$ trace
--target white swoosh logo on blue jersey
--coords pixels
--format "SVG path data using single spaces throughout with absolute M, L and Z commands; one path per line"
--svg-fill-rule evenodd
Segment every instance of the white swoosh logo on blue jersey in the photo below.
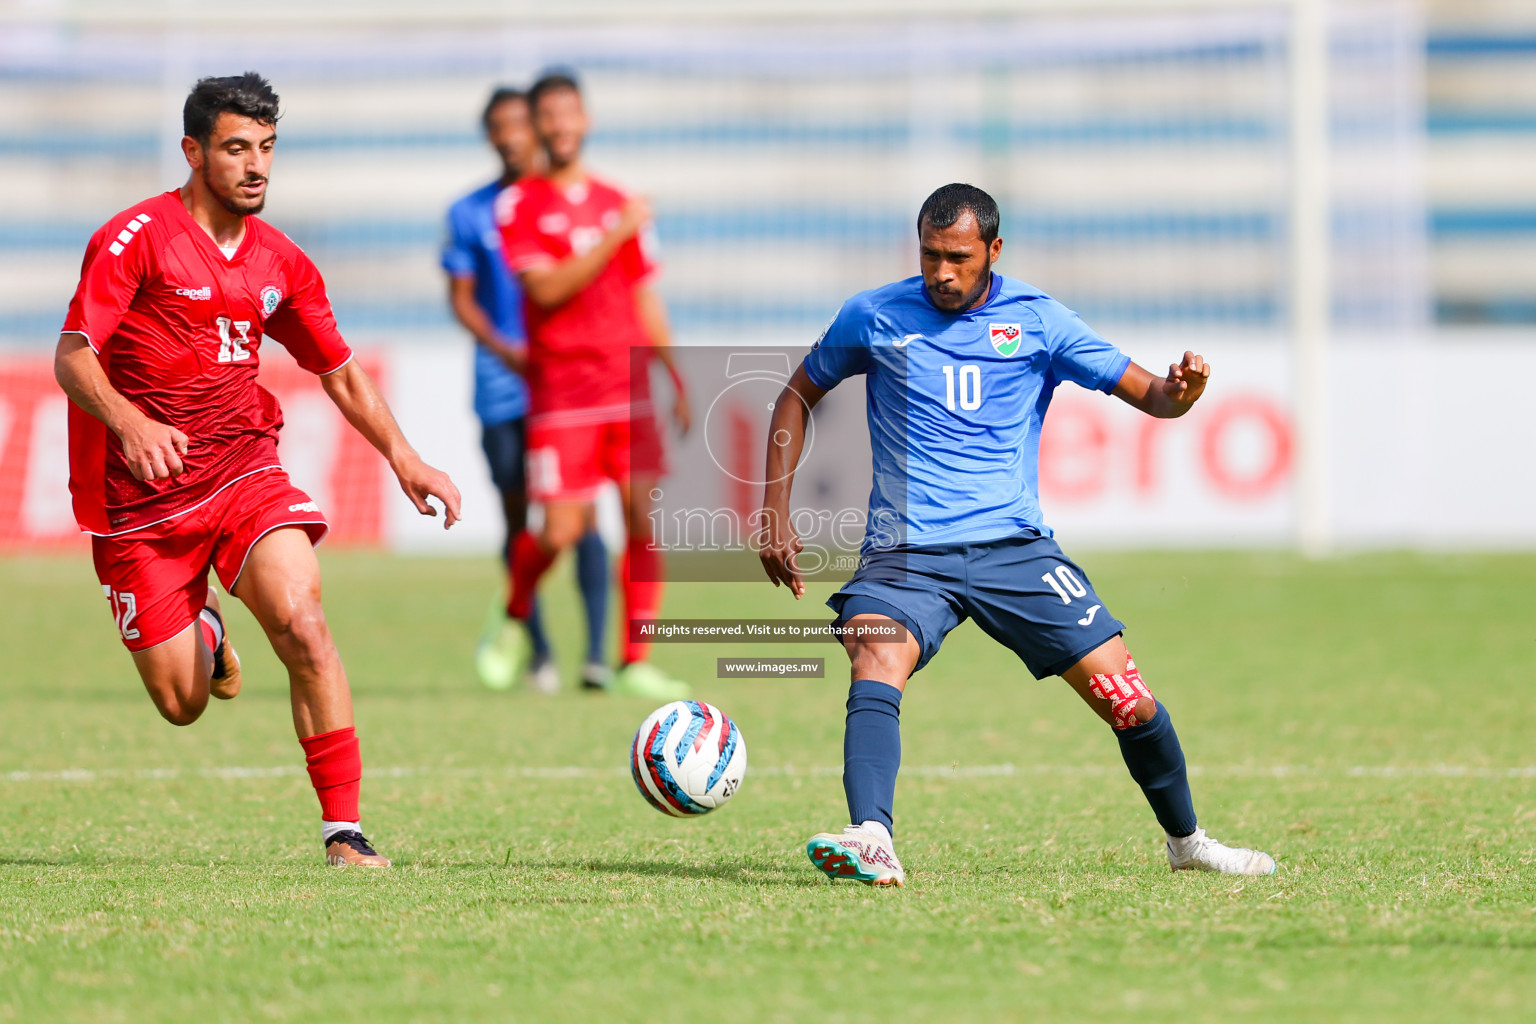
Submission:
M 1089 609 L 1085 617 L 1078 620 L 1078 624 L 1082 626 L 1088 626 L 1092 624 L 1097 612 L 1101 609 L 1101 605 L 1096 604 Z
M 919 333 L 905 335 L 900 339 L 894 341 L 893 345 L 898 348 L 905 347 L 913 341 L 923 339 L 923 335 Z

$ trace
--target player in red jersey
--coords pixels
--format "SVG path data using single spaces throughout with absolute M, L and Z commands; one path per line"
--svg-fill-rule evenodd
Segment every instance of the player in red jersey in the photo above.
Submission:
M 447 527 L 459 519 L 459 494 L 447 475 L 425 464 L 406 441 L 381 395 L 338 332 L 321 276 L 299 246 L 255 216 L 263 208 L 279 113 L 278 98 L 264 79 L 248 71 L 244 76 L 201 79 L 185 102 L 183 152 L 192 171 L 186 186 L 147 200 L 115 216 L 91 238 L 57 349 L 55 375 L 70 399 L 70 483 L 77 522 L 92 535 L 94 562 L 119 630 L 158 711 L 176 726 L 194 723 L 212 696 L 230 700 L 240 690 L 240 669 L 207 577 L 209 569 L 252 611 L 290 675 L 293 719 L 321 807 L 323 843 L 329 865 L 389 866 L 361 834 L 358 810 L 361 763 L 348 682 L 320 606 L 320 570 L 312 548 L 328 529 L 318 505 L 290 482 L 276 455 L 282 414 L 273 396 L 256 382 L 260 348 L 268 336 L 285 346 L 301 366 L 315 374 L 347 420 L 385 456 L 407 495 L 423 515 L 437 515 L 427 497 L 442 501 Z
M 621 570 L 626 620 L 655 618 L 661 605 L 661 552 L 652 544 L 649 493 L 664 470 L 662 444 L 650 398 L 647 360 L 652 352 L 669 368 L 676 390 L 672 417 L 682 432 L 690 425 L 688 404 L 669 349 L 669 329 L 662 301 L 650 285 L 658 269 L 647 250 L 648 204 L 589 174 L 580 153 L 588 125 L 577 81 L 565 74 L 548 74 L 528 93 L 535 127 L 549 159 L 547 175 L 521 180 L 504 194 L 502 226 L 504 251 L 524 290 L 529 356 L 528 476 L 530 497 L 545 504 L 544 526 L 538 536 L 525 529 L 515 541 L 510 616 L 526 619 L 538 580 L 562 550 L 572 545 L 592 523 L 594 498 L 605 478 L 616 482 L 626 513 L 628 539 Z M 646 661 L 649 645 L 626 638 L 615 688 L 666 699 L 687 696 L 688 689 Z

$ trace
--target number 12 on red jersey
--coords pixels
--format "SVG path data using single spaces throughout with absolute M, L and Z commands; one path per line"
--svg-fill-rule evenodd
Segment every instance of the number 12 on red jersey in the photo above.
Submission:
M 233 321 L 229 318 L 221 316 L 216 319 L 220 338 L 220 347 L 217 362 L 222 363 L 247 360 L 252 353 L 243 346 L 250 343 L 249 330 L 251 326 L 251 321 Z M 238 339 L 232 338 L 231 326 L 238 335 Z

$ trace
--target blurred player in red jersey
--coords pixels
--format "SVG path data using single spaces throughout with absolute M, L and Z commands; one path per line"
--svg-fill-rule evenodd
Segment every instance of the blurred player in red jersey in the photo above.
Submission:
M 661 552 L 652 545 L 649 492 L 664 471 L 662 443 L 649 395 L 648 358 L 653 352 L 670 371 L 676 392 L 672 417 L 681 432 L 689 427 L 689 406 L 670 352 L 670 336 L 664 306 L 651 284 L 657 271 L 645 238 L 650 220 L 648 204 L 589 174 L 580 157 L 588 123 L 577 81 L 565 74 L 546 74 L 530 89 L 529 98 L 535 128 L 549 160 L 545 176 L 522 179 L 508 190 L 502 226 L 504 252 L 524 291 L 529 354 L 528 480 L 530 497 L 545 504 L 544 524 L 538 536 L 525 529 L 513 543 L 513 591 L 508 610 L 518 620 L 527 617 L 538 580 L 560 552 L 577 541 L 593 521 L 594 499 L 605 478 L 616 482 L 625 510 L 628 539 L 621 570 L 626 622 L 658 615 L 662 588 Z M 649 644 L 630 641 L 626 629 L 621 666 L 610 684 L 620 690 L 670 700 L 688 695 L 687 687 L 647 662 Z
M 189 725 L 201 716 L 211 696 L 230 700 L 240 691 L 240 667 L 206 577 L 210 567 L 257 618 L 290 676 L 293 719 L 321 807 L 323 843 L 329 865 L 389 866 L 361 834 L 358 807 L 361 767 L 349 685 L 320 607 L 320 570 L 312 548 L 329 529 L 315 501 L 291 484 L 276 455 L 282 415 L 274 397 L 257 383 L 258 353 L 266 336 L 284 345 L 302 367 L 316 374 L 346 419 L 385 456 L 407 495 L 423 515 L 437 515 L 427 497 L 443 502 L 446 527 L 459 520 L 460 495 L 447 475 L 427 465 L 407 443 L 382 396 L 338 332 L 321 276 L 308 258 L 290 239 L 255 216 L 263 208 L 279 116 L 278 98 L 264 78 L 249 71 L 244 76 L 201 79 L 185 101 L 183 150 L 191 171 L 187 185 L 147 200 L 115 216 L 91 238 L 56 353 L 56 378 L 70 398 L 70 484 L 77 521 L 93 538 L 94 563 L 122 637 L 159 712 L 174 725 Z
M 507 530 L 502 553 L 507 572 L 507 589 L 488 616 L 475 656 L 477 671 L 486 687 L 505 690 L 515 683 L 515 657 L 526 624 L 533 654 L 525 679 L 532 690 L 549 695 L 559 691 L 560 679 L 536 602 L 525 624 L 510 622 L 505 611 L 511 588 L 511 542 L 526 526 L 528 507 L 525 455 L 527 434 L 528 390 L 522 375 L 527 363 L 522 293 L 504 257 L 495 209 L 508 197 L 507 188 L 542 167 L 543 150 L 533 129 L 526 93 L 502 86 L 493 93 L 481 117 L 486 136 L 502 161 L 501 176 L 456 201 L 448 211 L 448 237 L 441 259 L 450 279 L 450 305 L 457 320 L 475 338 L 473 407 L 482 427 L 481 440 L 493 482 L 500 493 Z M 575 545 L 576 572 L 586 619 L 588 644 L 582 676 L 585 686 L 602 685 L 612 674 L 603 657 L 610 570 L 606 549 L 596 530 L 588 530 Z

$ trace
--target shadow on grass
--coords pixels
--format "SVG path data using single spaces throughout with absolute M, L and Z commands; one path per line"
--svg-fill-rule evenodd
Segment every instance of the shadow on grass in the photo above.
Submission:
M 642 878 L 689 880 L 714 880 L 749 887 L 798 888 L 816 884 L 820 879 L 813 874 L 803 875 L 775 865 L 758 865 L 741 861 L 709 865 L 638 859 L 602 859 L 578 858 L 537 860 L 517 859 L 505 863 L 498 861 L 458 861 L 450 863 L 434 863 L 429 859 L 417 863 L 422 869 L 458 872 L 503 872 L 516 876 L 548 877 L 552 875 L 570 876 L 571 881 L 589 875 L 622 876 L 628 875 Z M 410 867 L 409 861 L 398 866 Z

